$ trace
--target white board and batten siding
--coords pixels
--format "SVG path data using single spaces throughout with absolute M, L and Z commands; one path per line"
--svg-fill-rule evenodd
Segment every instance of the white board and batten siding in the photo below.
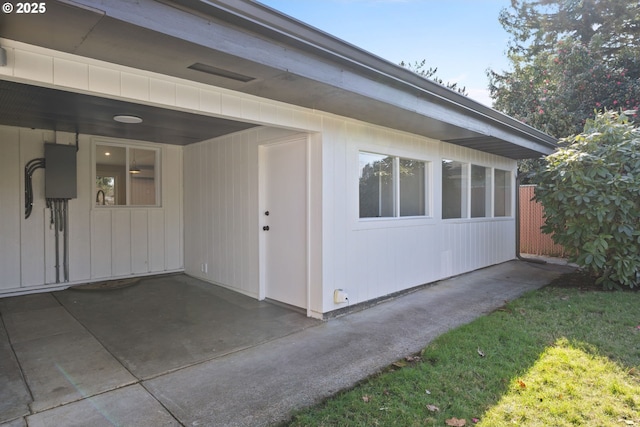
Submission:
M 142 147 L 161 147 L 161 177 L 159 181 L 161 196 L 160 206 L 154 207 L 92 207 L 91 212 L 91 279 L 122 277 L 134 275 L 182 270 L 183 266 L 182 151 L 182 147 L 162 144 L 136 144 Z M 100 142 L 109 142 L 101 137 Z
M 184 150 L 185 173 L 184 192 L 185 214 L 185 273 L 256 298 L 260 298 L 260 259 L 259 234 L 261 229 L 259 199 L 259 145 L 289 138 L 297 132 L 286 130 L 260 127 L 246 131 L 186 146 Z
M 185 172 L 184 176 L 185 226 L 185 273 L 224 286 L 257 298 L 258 287 L 257 180 L 257 153 L 255 132 L 246 132 L 210 141 L 188 145 L 184 150 Z
M 162 175 L 161 179 L 162 205 L 158 207 L 95 207 L 94 179 L 91 154 L 94 137 L 87 135 L 79 135 L 79 150 L 77 154 L 77 198 L 69 201 L 69 282 L 56 285 L 55 262 L 55 233 L 50 224 L 50 212 L 44 199 L 44 175 L 47 169 L 39 169 L 33 175 L 34 204 L 30 218 L 24 219 L 25 188 L 23 167 L 31 159 L 43 157 L 45 141 L 75 145 L 75 134 L 0 126 L 0 295 L 11 295 L 55 288 L 104 279 L 182 270 L 183 266 L 182 171 L 182 147 L 161 145 Z M 59 276 L 62 281 L 62 268 Z
M 513 259 L 515 237 L 513 217 L 440 220 L 441 180 L 441 163 L 443 158 L 515 172 L 515 161 L 429 139 L 334 116 L 324 116 L 320 132 L 309 135 L 313 139 L 310 168 L 314 169 L 311 181 L 309 259 L 310 302 L 309 313 L 317 317 L 345 306 L 333 302 L 334 288 L 348 291 L 350 304 L 363 302 L 465 272 Z M 185 273 L 260 298 L 260 263 L 259 236 L 261 225 L 259 198 L 259 145 L 288 136 L 291 132 L 266 128 L 259 128 L 185 147 Z M 360 220 L 358 216 L 358 151 L 369 151 L 425 160 L 430 164 L 429 172 L 431 217 L 418 219 Z
M 265 126 L 185 147 L 162 145 L 162 207 L 96 208 L 91 160 L 91 136 L 81 135 L 78 168 L 78 199 L 70 201 L 71 281 L 77 282 L 183 269 L 189 274 L 255 297 L 260 297 L 260 244 L 259 145 L 300 132 L 310 135 L 309 170 L 308 268 L 309 298 L 308 313 L 316 317 L 345 306 L 333 303 L 333 289 L 346 289 L 351 305 L 513 258 L 515 252 L 514 217 L 449 220 L 441 220 L 441 168 L 442 158 L 512 171 L 512 190 L 516 161 L 329 114 L 209 86 L 2 39 L 10 61 L 0 72 L 20 82 L 39 84 L 164 107 L 256 123 Z M 49 256 L 52 239 L 43 198 L 41 170 L 34 177 L 35 202 L 32 217 L 24 221 L 23 166 L 29 159 L 42 156 L 44 141 L 54 137 L 54 133 L 0 126 L 0 292 L 6 293 L 28 289 L 40 289 L 54 277 Z M 359 220 L 358 216 L 358 151 L 368 151 L 429 161 L 431 218 Z M 58 143 L 72 143 L 74 135 L 58 133 Z
M 496 218 L 441 219 L 441 168 L 443 158 L 511 172 L 513 190 L 516 164 L 513 160 L 430 139 L 352 121 L 336 120 L 324 121 L 323 138 L 324 191 L 323 224 L 323 311 L 327 312 L 345 306 L 333 302 L 333 289 L 343 289 L 349 293 L 349 304 L 364 302 L 417 286 L 512 259 L 515 252 L 515 220 L 513 216 Z M 429 165 L 428 178 L 430 218 L 359 219 L 358 197 L 359 166 L 358 157 L 360 150 L 427 161 Z

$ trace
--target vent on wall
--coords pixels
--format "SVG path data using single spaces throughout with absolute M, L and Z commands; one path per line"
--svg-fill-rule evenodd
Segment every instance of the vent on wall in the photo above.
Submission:
M 194 70 L 217 76 L 226 78 L 242 82 L 248 82 L 256 79 L 255 78 L 241 74 L 219 68 L 212 66 L 200 63 L 195 63 L 187 68 Z

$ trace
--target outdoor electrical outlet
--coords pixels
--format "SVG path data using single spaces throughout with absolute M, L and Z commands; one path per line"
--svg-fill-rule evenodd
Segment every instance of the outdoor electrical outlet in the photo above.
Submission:
M 201 272 L 206 273 L 208 272 L 208 265 L 207 263 L 203 263 L 201 266 Z
M 341 303 L 347 303 L 348 301 L 348 293 L 341 289 L 337 289 L 335 290 L 334 291 L 334 303 L 338 304 Z

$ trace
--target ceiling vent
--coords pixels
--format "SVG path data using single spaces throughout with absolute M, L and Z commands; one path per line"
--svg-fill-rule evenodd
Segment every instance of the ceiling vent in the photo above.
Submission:
M 195 63 L 187 68 L 194 70 L 217 76 L 238 81 L 243 82 L 248 82 L 256 79 L 255 78 L 241 74 L 219 68 L 204 64 L 200 63 Z

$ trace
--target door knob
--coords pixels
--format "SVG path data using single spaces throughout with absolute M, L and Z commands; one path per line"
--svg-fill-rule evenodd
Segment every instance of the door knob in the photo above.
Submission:
M 269 229 L 269 226 L 264 226 L 263 229 L 265 231 L 269 231 L 270 227 Z

